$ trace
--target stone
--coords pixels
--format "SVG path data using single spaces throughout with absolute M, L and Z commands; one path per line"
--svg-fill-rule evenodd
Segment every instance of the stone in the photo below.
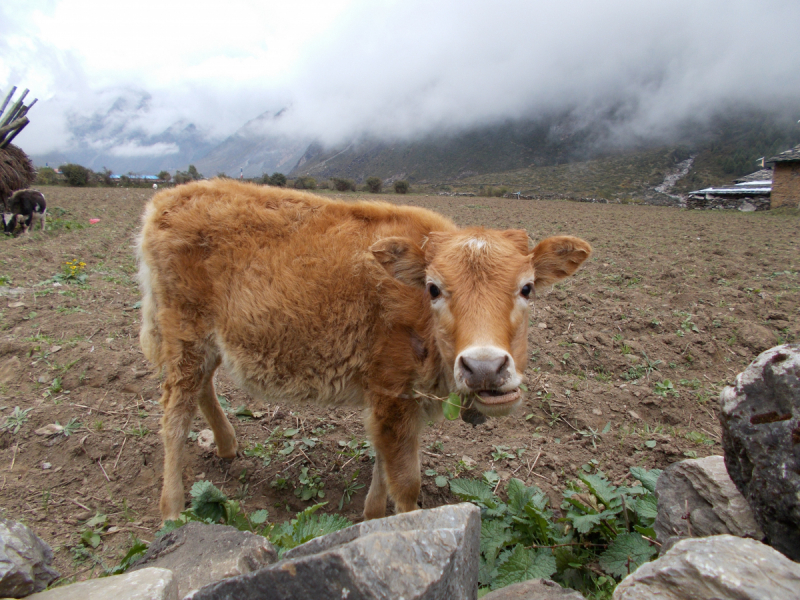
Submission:
M 739 342 L 753 352 L 762 352 L 774 346 L 777 340 L 775 333 L 771 330 L 764 326 L 749 322 L 743 322 L 737 330 L 737 337 Z
M 211 450 L 215 442 L 213 432 L 209 429 L 204 429 L 199 432 L 197 438 L 197 442 L 200 447 L 206 450 Z
M 177 583 L 173 574 L 170 570 L 158 568 L 149 568 L 133 572 L 129 572 L 119 575 L 84 581 L 27 596 L 26 600 L 179 600 Z
M 796 600 L 800 594 L 800 566 L 768 546 L 754 540 L 727 535 L 687 539 L 676 543 L 664 556 L 643 565 L 619 584 L 614 591 L 613 600 L 734 600 Z
M 575 590 L 568 588 L 563 588 L 557 583 L 547 579 L 533 579 L 527 581 L 516 583 L 489 593 L 483 596 L 483 600 L 585 600 L 584 596 Z
M 175 575 L 179 597 L 183 597 L 191 591 L 222 579 L 255 571 L 278 560 L 276 550 L 264 537 L 248 532 L 242 532 L 231 526 L 213 525 L 191 522 L 153 541 L 144 556 L 134 564 L 128 572 L 155 567 L 171 570 Z
M 0 518 L 0 597 L 20 598 L 45 589 L 50 582 L 59 577 L 59 573 L 51 567 L 54 557 L 50 547 L 25 525 L 14 521 Z
M 442 599 L 455 600 L 474 600 L 477 596 L 480 530 L 480 511 L 474 504 L 463 503 L 429 510 L 414 511 L 382 519 L 371 520 L 313 540 L 286 552 L 281 561 L 253 573 L 231 578 L 202 588 L 192 596 L 193 600 L 285 600 L 307 598 L 345 598 L 349 600 L 395 599 L 414 600 Z
M 659 477 L 655 492 L 658 502 L 658 513 L 654 526 L 658 540 L 662 545 L 661 552 L 662 556 L 679 538 L 694 537 L 704 537 L 722 534 L 729 534 L 761 540 L 764 536 L 754 519 L 752 512 L 747 502 L 731 480 L 726 469 L 723 456 L 709 456 L 701 459 L 684 460 L 668 466 Z
M 800 559 L 800 344 L 786 344 L 771 349 L 758 356 L 736 379 L 734 385 L 724 388 L 720 395 L 721 407 L 722 442 L 727 470 L 732 480 L 751 507 L 755 520 L 765 534 L 764 541 L 795 561 Z

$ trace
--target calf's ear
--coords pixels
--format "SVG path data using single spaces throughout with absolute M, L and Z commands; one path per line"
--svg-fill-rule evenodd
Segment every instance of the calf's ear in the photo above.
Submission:
M 377 261 L 387 272 L 391 276 L 408 285 L 420 287 L 425 287 L 426 277 L 425 271 L 426 267 L 425 252 L 413 240 L 403 237 L 386 237 L 373 244 L 369 249 Z
M 531 263 L 535 270 L 534 285 L 537 292 L 573 274 L 592 253 L 592 247 L 582 239 L 570 236 L 556 236 L 544 239 L 536 245 L 531 254 Z

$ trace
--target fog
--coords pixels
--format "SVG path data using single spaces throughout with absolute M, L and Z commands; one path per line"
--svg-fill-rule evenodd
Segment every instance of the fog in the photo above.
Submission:
M 800 52 L 796 43 L 800 3 L 729 0 L 675 0 L 658 4 L 627 0 L 544 2 L 538 0 L 487 2 L 464 1 L 304 1 L 281 7 L 247 2 L 220 3 L 160 3 L 147 0 L 121 8 L 87 0 L 5 1 L 0 6 L 0 88 L 18 85 L 40 99 L 29 115 L 32 122 L 16 140 L 29 154 L 68 149 L 80 143 L 120 156 L 164 155 L 177 150 L 168 142 L 143 141 L 178 123 L 193 123 L 211 139 L 222 139 L 263 112 L 287 109 L 279 120 L 265 120 L 272 133 L 313 138 L 332 145 L 361 135 L 404 139 L 570 109 L 584 120 L 607 118 L 610 106 L 616 109 L 612 131 L 617 140 L 666 137 L 687 118 L 698 122 L 733 106 L 796 108 L 800 114 Z

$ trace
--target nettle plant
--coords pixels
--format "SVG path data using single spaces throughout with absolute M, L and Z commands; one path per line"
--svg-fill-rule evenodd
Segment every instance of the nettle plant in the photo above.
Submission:
M 189 522 L 196 521 L 211 524 L 220 523 L 233 526 L 242 531 L 250 531 L 268 538 L 275 545 L 280 557 L 286 551 L 317 537 L 331 533 L 352 525 L 351 521 L 339 515 L 316 513 L 328 503 L 324 502 L 313 505 L 297 514 L 296 518 L 280 524 L 268 522 L 269 514 L 265 508 L 248 514 L 244 511 L 238 501 L 230 499 L 210 482 L 204 480 L 194 483 L 190 493 L 192 497 L 191 507 L 182 512 L 178 520 L 166 522 L 164 528 L 158 532 L 159 536 L 174 530 Z
M 503 501 L 495 494 L 493 472 L 482 480 L 454 479 L 450 482 L 451 491 L 462 500 L 474 503 L 481 509 L 481 524 L 479 584 L 483 593 L 532 578 L 549 578 L 597 599 L 609 597 L 620 580 L 657 555 L 653 525 L 657 511 L 657 502 L 653 492 L 660 471 L 633 467 L 630 472 L 642 484 L 629 487 L 612 485 L 602 472 L 579 474 L 563 493 L 560 518 L 549 506 L 549 497 L 536 486 L 526 486 L 519 479 L 511 479 L 506 486 L 507 501 Z

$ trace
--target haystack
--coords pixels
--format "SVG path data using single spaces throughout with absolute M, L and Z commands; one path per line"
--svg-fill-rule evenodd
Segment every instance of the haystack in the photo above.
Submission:
M 0 198 L 4 203 L 14 191 L 29 187 L 33 182 L 35 178 L 35 171 L 33 165 L 27 155 L 19 148 L 12 144 L 0 150 Z
M 27 188 L 35 180 L 35 173 L 32 163 L 26 154 L 19 148 L 10 143 L 21 131 L 28 124 L 29 120 L 26 115 L 31 107 L 36 103 L 35 99 L 28 105 L 24 105 L 24 100 L 29 90 L 25 89 L 20 98 L 10 106 L 7 112 L 6 108 L 12 99 L 17 89 L 15 85 L 0 104 L 0 200 L 4 204 L 11 193 L 17 190 Z

